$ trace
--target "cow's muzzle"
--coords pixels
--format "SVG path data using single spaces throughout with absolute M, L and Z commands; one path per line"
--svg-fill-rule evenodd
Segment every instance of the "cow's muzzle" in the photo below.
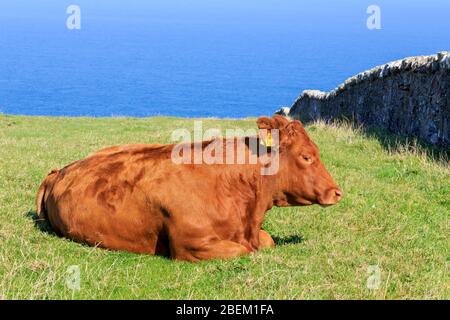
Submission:
M 339 188 L 331 188 L 322 194 L 318 196 L 318 203 L 322 206 L 328 206 L 336 204 L 343 198 L 343 193 L 341 189 Z

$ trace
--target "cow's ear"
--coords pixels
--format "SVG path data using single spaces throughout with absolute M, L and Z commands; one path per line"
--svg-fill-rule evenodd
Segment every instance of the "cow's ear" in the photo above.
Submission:
M 302 124 L 299 120 L 295 120 L 291 122 L 290 122 L 288 126 L 288 130 L 290 133 L 301 132 L 305 132 L 305 130 Z
M 289 125 L 289 121 L 284 117 L 279 115 L 276 115 L 271 118 L 267 117 L 262 117 L 258 118 L 257 123 L 259 129 L 282 129 L 288 126 Z
M 257 122 L 256 122 L 259 129 L 267 129 L 269 130 L 274 128 L 274 120 L 268 117 L 261 117 L 257 119 Z
M 275 123 L 276 129 L 281 129 L 286 128 L 289 124 L 290 123 L 289 120 L 284 117 L 280 115 L 274 115 L 272 118 Z

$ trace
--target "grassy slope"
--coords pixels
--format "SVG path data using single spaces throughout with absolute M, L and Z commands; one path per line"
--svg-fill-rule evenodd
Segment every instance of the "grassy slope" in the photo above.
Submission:
M 171 130 L 177 127 L 193 128 L 193 120 L 157 117 L 146 119 L 112 118 L 104 119 L 0 116 L 0 295 L 7 299 L 20 298 L 120 298 L 189 298 L 254 298 L 258 299 L 273 298 L 301 299 L 326 298 L 336 299 L 349 298 L 449 298 L 448 247 L 450 176 L 448 167 L 440 166 L 417 154 L 386 152 L 377 140 L 366 138 L 357 132 L 344 127 L 309 126 L 308 130 L 321 149 L 323 160 L 346 193 L 346 198 L 338 205 L 330 208 L 312 207 L 284 209 L 274 208 L 267 216 L 265 227 L 280 242 L 277 248 L 232 261 L 211 261 L 195 264 L 170 261 L 163 258 L 102 250 L 83 246 L 40 231 L 26 213 L 34 209 L 34 200 L 37 187 L 50 169 L 60 167 L 104 146 L 136 142 L 169 142 Z M 206 120 L 203 127 L 254 128 L 254 120 Z M 79 265 L 81 269 L 81 290 L 72 292 L 65 285 L 66 270 L 71 265 Z M 378 264 L 381 270 L 381 287 L 377 290 L 366 289 L 368 266 Z

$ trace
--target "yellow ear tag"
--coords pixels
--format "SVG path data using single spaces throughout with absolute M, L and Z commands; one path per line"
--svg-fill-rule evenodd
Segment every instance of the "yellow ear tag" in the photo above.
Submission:
M 272 138 L 271 133 L 269 130 L 267 133 L 265 144 L 268 147 L 272 147 Z

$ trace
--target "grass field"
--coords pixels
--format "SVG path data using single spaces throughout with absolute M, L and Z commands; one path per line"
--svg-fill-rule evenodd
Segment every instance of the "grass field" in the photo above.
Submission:
M 348 126 L 328 126 L 318 123 L 308 126 L 308 131 L 321 150 L 323 160 L 346 195 L 340 204 L 325 209 L 318 206 L 297 208 L 273 209 L 267 215 L 265 228 L 276 240 L 278 246 L 243 258 L 226 261 L 209 261 L 196 264 L 172 261 L 165 258 L 110 251 L 84 246 L 58 237 L 37 227 L 33 220 L 35 194 L 40 182 L 52 168 L 58 168 L 105 146 L 135 142 L 154 143 L 168 143 L 173 128 L 193 128 L 193 120 L 159 117 L 142 119 L 120 118 L 70 118 L 0 116 L 0 299 L 261 299 L 449 299 L 449 259 L 450 172 L 448 163 L 436 161 L 414 148 L 387 149 L 380 141 Z M 255 128 L 255 120 L 222 120 L 206 119 L 203 128 Z M 66 284 L 67 270 L 72 264 L 80 267 L 80 290 L 70 290 Z M 374 286 L 367 286 L 368 279 Z

